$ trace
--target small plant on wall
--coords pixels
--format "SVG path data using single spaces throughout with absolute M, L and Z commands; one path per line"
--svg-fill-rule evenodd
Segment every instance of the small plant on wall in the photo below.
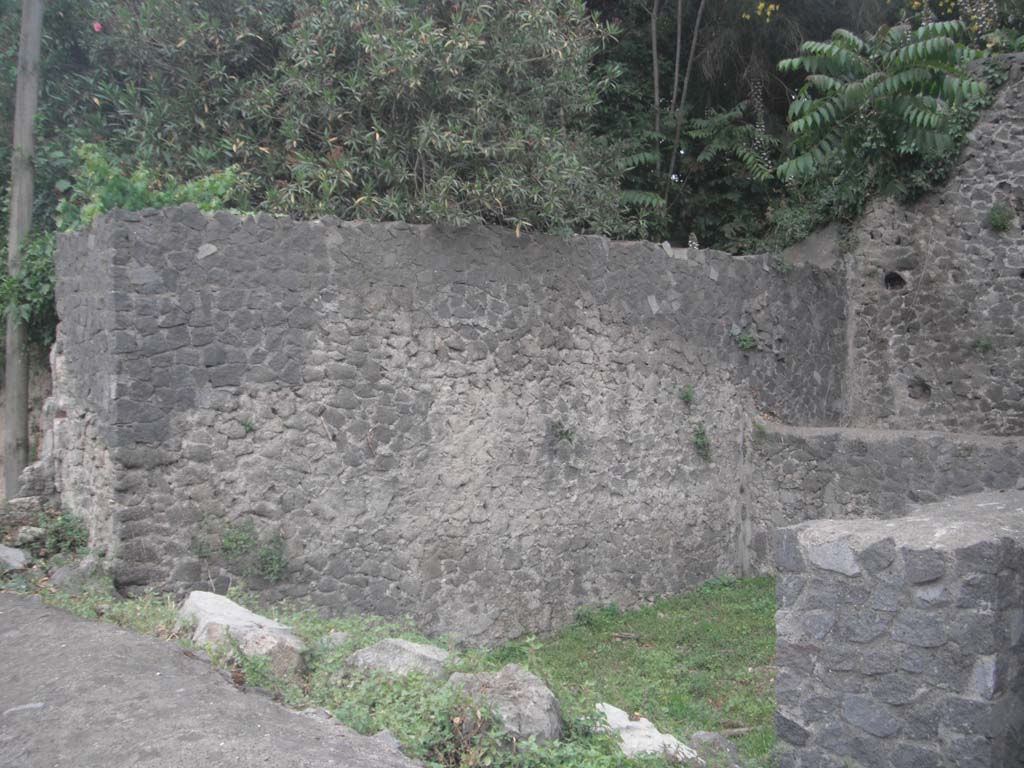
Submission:
M 1014 215 L 1013 209 L 1009 206 L 1003 203 L 996 203 L 990 208 L 986 217 L 986 222 L 988 227 L 995 232 L 1000 233 L 1008 231 L 1013 221 Z
M 211 545 L 208 537 L 192 537 L 191 552 L 200 559 L 208 560 L 215 557 L 218 552 L 225 557 L 235 574 L 252 576 L 257 575 L 272 583 L 276 583 L 282 580 L 287 570 L 288 562 L 285 553 L 285 544 L 281 534 L 261 535 L 252 519 L 245 519 L 227 524 L 219 534 L 219 540 L 216 545 Z
M 744 351 L 750 351 L 758 349 L 759 346 L 757 338 L 749 331 L 744 331 L 736 337 L 736 342 L 739 348 Z
M 573 444 L 576 437 L 575 429 L 560 420 L 552 422 L 552 434 L 557 444 L 564 441 Z
M 688 407 L 692 406 L 695 401 L 695 392 L 694 388 L 691 384 L 687 384 L 681 389 L 679 396 L 681 401 Z
M 229 524 L 224 530 L 221 540 L 221 549 L 224 554 L 230 557 L 244 556 L 252 552 L 258 544 L 258 536 L 255 526 L 251 520 L 246 520 L 241 522 Z
M 284 552 L 284 542 L 280 536 L 274 536 L 260 548 L 257 558 L 257 573 L 271 583 L 277 583 L 282 579 L 287 569 L 288 564 Z
M 693 432 L 692 443 L 697 454 L 706 462 L 710 462 L 711 458 L 711 442 L 704 425 L 700 423 Z

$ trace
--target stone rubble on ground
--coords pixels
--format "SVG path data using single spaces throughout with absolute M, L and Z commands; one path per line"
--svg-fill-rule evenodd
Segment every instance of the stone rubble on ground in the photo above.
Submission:
M 49 497 L 35 496 L 25 496 L 9 499 L 6 503 L 6 507 L 4 511 L 4 517 L 11 521 L 25 521 L 37 519 L 38 513 L 46 507 L 50 501 Z
M 440 678 L 444 676 L 444 667 L 450 656 L 448 652 L 435 646 L 390 638 L 379 642 L 356 652 L 346 660 L 346 665 L 364 672 L 375 672 L 399 676 L 406 676 L 412 673 L 418 673 L 431 677 Z
M 101 562 L 95 555 L 89 555 L 56 568 L 50 575 L 50 584 L 64 592 L 74 595 L 80 594 L 83 590 L 91 585 L 96 586 L 101 585 L 97 579 L 102 573 Z M 105 586 L 112 591 L 112 587 L 108 582 Z
M 18 549 L 2 545 L 0 545 L 0 575 L 12 572 L 23 570 L 27 567 L 32 559 L 26 553 Z
M 515 664 L 509 664 L 496 673 L 455 673 L 448 680 L 453 687 L 461 687 L 473 699 L 493 712 L 499 719 L 505 731 L 517 739 L 524 740 L 534 736 L 538 743 L 559 739 L 564 728 L 559 703 L 556 697 L 540 678 Z
M 13 540 L 14 546 L 19 547 L 25 547 L 40 541 L 44 539 L 46 535 L 45 529 L 35 526 L 23 526 L 18 531 Z
M 662 755 L 671 760 L 688 766 L 705 766 L 706 762 L 700 758 L 697 752 L 670 735 L 659 732 L 650 721 L 641 717 L 633 721 L 626 712 L 606 703 L 596 704 L 597 710 L 604 716 L 606 723 L 602 730 L 619 735 L 620 747 L 624 755 L 629 758 L 647 755 Z
M 254 613 L 221 595 L 202 591 L 192 591 L 178 611 L 179 622 L 197 621 L 197 625 L 192 637 L 194 643 L 231 647 L 232 640 L 247 657 L 267 657 L 272 670 L 280 676 L 290 676 L 300 671 L 303 665 L 302 654 L 305 649 L 304 643 L 285 626 L 275 621 Z

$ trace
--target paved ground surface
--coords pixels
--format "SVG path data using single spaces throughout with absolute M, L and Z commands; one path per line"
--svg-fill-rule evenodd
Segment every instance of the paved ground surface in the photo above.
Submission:
M 205 662 L 185 655 L 178 645 L 128 632 L 108 624 L 86 621 L 28 598 L 0 593 L 0 767 L 5 768 L 125 768 L 129 766 L 216 768 L 223 766 L 271 766 L 275 768 L 413 768 L 417 766 L 384 741 L 362 736 L 334 722 L 292 712 L 259 694 L 240 691 Z

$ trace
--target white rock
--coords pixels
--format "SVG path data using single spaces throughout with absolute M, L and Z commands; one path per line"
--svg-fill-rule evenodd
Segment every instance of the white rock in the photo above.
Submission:
M 687 765 L 700 766 L 706 765 L 697 752 L 670 735 L 660 733 L 647 718 L 631 719 L 626 712 L 608 704 L 602 703 L 595 706 L 604 717 L 607 725 L 603 730 L 617 734 L 620 739 L 620 747 L 624 755 L 629 758 L 645 755 L 663 755 L 671 760 Z
M 518 739 L 527 739 L 533 736 L 538 743 L 561 738 L 563 726 L 560 707 L 557 699 L 541 679 L 515 664 L 508 664 L 497 673 L 455 673 L 448 680 L 454 686 L 461 687 L 473 699 L 492 711 L 498 717 L 505 731 Z
M 274 672 L 282 676 L 292 675 L 301 669 L 304 644 L 289 628 L 275 621 L 254 613 L 223 596 L 208 592 L 193 591 L 178 610 L 179 621 L 197 621 L 197 626 L 192 637 L 194 643 L 230 647 L 233 640 L 247 657 L 267 657 Z
M 30 557 L 24 552 L 18 549 L 0 545 L 0 574 L 5 574 L 9 572 L 24 570 L 28 565 L 30 561 Z
M 386 639 L 356 652 L 346 660 L 346 665 L 367 672 L 379 672 L 399 676 L 406 676 L 414 672 L 433 677 L 443 677 L 445 664 L 449 657 L 449 653 L 432 645 L 422 644 L 399 639 Z

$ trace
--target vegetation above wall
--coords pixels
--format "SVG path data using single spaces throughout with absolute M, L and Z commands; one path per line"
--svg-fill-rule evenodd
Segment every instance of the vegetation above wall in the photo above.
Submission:
M 485 221 L 527 231 L 584 231 L 712 246 L 737 251 L 780 249 L 828 221 L 854 218 L 873 193 L 912 198 L 946 177 L 967 130 L 999 81 L 990 69 L 986 91 L 966 74 L 966 64 L 984 52 L 1024 48 L 1022 1 L 862 2 L 810 0 L 699 2 L 539 0 L 518 4 L 415 2 L 320 3 L 313 0 L 261 0 L 240 6 L 218 0 L 167 3 L 160 0 L 53 0 L 46 9 L 36 171 L 35 235 L 27 246 L 22 273 L 3 282 L 3 300 L 16 308 L 40 344 L 51 340 L 53 328 L 51 256 L 55 231 L 85 224 L 97 211 L 184 201 L 301 215 L 459 223 Z M 0 0 L 0 132 L 10 134 L 18 36 L 18 1 Z M 0 183 L 9 186 L 10 144 L 0 144 Z

